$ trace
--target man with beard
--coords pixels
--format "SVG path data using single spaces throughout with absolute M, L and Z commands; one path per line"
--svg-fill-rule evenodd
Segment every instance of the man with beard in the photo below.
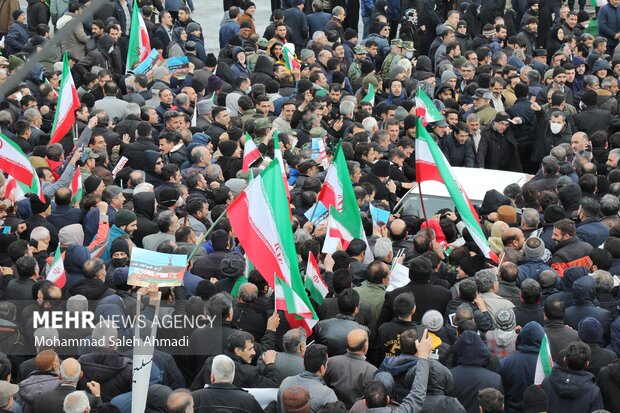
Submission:
M 528 56 L 532 56 L 537 37 L 538 24 L 538 20 L 535 16 L 530 16 L 525 20 L 523 25 L 522 30 L 516 37 L 522 40 L 525 44 L 525 52 Z
M 137 217 L 135 213 L 126 209 L 122 209 L 117 212 L 114 225 L 111 226 L 109 234 L 109 241 L 107 246 L 101 257 L 104 261 L 111 259 L 111 248 L 114 240 L 119 237 L 123 237 L 130 238 L 137 228 Z
M 549 94 L 549 90 L 552 89 L 562 92 L 565 96 L 565 102 L 572 105 L 573 103 L 573 95 L 572 90 L 565 85 L 566 81 L 566 70 L 562 67 L 555 67 L 553 70 L 553 82 L 546 86 L 541 89 L 537 96 L 537 102 L 542 103 L 547 103 L 547 97 Z

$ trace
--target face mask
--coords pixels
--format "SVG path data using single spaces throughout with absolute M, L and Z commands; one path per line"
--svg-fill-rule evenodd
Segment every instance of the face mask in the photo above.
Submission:
M 178 207 L 182 207 L 184 204 L 184 202 L 182 196 L 179 196 L 177 203 Z
M 21 92 L 17 92 L 15 95 L 15 98 L 17 102 L 21 101 L 22 97 L 23 97 Z
M 582 111 L 584 109 L 583 102 L 580 101 L 579 103 L 579 107 Z
M 250 86 L 243 92 L 247 95 L 249 95 L 250 94 L 252 90 L 252 86 Z
M 108 52 L 108 53 L 112 53 L 114 49 L 114 46 L 110 47 L 109 51 Z
M 115 268 L 123 267 L 127 266 L 128 262 L 128 258 L 112 258 L 112 263 Z
M 409 52 L 410 51 L 406 52 L 406 58 L 409 60 L 413 58 L 414 54 L 414 52 L 413 51 Z
M 563 124 L 555 123 L 550 123 L 550 129 L 553 134 L 558 134 L 562 129 L 563 128 Z

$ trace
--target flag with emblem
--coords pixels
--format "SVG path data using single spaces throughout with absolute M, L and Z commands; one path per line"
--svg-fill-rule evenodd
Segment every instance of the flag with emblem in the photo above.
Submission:
M 53 282 L 57 287 L 62 288 L 66 285 L 66 273 L 63 262 L 62 258 L 62 254 L 60 248 L 60 243 L 56 250 L 53 261 L 48 271 L 46 279 Z
M 0 133 L 0 168 L 22 185 L 20 190 L 37 194 L 40 199 L 45 203 L 45 198 L 39 178 L 33 166 L 26 155 L 16 143 L 4 135 Z
M 49 145 L 59 142 L 66 136 L 75 122 L 75 112 L 80 106 L 80 102 L 71 72 L 69 66 L 67 52 L 63 53 L 63 63 L 62 76 L 60 84 L 60 92 L 57 102 Z
M 322 305 L 326 296 L 329 291 L 321 275 L 320 269 L 312 251 L 309 252 L 309 253 L 305 279 L 305 286 L 311 296 L 318 305 Z
M 137 0 L 134 0 L 132 11 L 132 19 L 130 28 L 130 32 L 127 51 L 126 68 L 126 73 L 130 71 L 138 64 L 144 61 L 149 55 L 151 51 L 150 41 L 147 27 L 142 16 L 141 10 L 138 6 Z

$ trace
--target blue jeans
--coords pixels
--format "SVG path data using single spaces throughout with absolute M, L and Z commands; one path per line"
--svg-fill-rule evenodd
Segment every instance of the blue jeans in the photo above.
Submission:
M 362 16 L 363 26 L 363 38 L 365 38 L 368 36 L 369 32 L 369 28 L 371 21 L 371 17 L 369 16 Z

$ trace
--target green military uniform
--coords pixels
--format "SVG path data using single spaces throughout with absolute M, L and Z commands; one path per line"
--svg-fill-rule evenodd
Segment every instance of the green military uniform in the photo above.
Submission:
M 395 64 L 403 58 L 402 54 L 398 53 L 399 54 L 395 54 L 391 51 L 386 57 L 382 65 L 381 72 L 381 76 L 383 79 L 387 79 L 392 68 L 394 64 Z M 396 46 L 402 48 L 402 44 L 403 44 L 402 40 L 397 38 L 391 41 L 391 47 Z
M 351 82 L 357 79 L 362 76 L 361 66 L 366 57 L 367 53 L 366 48 L 362 45 L 356 45 L 354 49 L 355 59 L 352 63 L 350 67 L 348 72 L 348 76 Z
M 489 89 L 481 88 L 476 90 L 474 97 L 474 102 L 480 99 L 484 99 L 488 101 L 484 104 L 475 109 L 475 115 L 480 119 L 481 126 L 485 127 L 493 121 L 497 112 L 494 108 L 490 106 L 490 100 L 492 99 L 492 95 Z

